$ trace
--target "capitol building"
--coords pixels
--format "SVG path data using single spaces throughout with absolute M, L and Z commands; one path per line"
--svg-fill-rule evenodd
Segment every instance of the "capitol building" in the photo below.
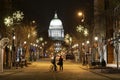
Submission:
M 58 17 L 56 12 L 54 15 L 54 17 L 50 22 L 48 33 L 49 37 L 53 40 L 64 40 L 64 31 L 62 23 L 62 22 Z

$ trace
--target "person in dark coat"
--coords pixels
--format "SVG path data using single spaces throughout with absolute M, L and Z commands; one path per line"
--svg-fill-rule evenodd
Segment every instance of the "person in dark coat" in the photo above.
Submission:
M 53 56 L 51 60 L 51 64 L 52 63 L 54 67 L 54 71 L 57 71 L 56 59 L 56 56 Z
M 59 69 L 60 71 L 63 70 L 63 60 L 62 56 L 60 56 L 58 64 L 59 65 Z

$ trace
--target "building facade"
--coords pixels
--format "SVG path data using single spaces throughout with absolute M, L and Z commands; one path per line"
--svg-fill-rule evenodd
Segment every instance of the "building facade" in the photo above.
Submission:
M 94 22 L 93 39 L 96 36 L 98 36 L 97 47 L 98 55 L 99 55 L 101 60 L 103 59 L 105 60 L 107 64 L 113 64 L 117 62 L 117 57 L 119 58 L 119 54 L 120 55 L 118 52 L 118 56 L 116 56 L 116 54 L 115 50 L 116 50 L 119 52 L 119 46 L 117 50 L 117 48 L 116 46 L 115 48 L 116 36 L 115 38 L 116 33 L 116 30 L 119 30 L 120 29 L 119 25 L 120 27 L 119 22 L 120 22 L 119 19 L 119 9 L 117 8 L 116 12 L 115 9 L 118 4 L 118 8 L 119 6 L 119 5 L 116 1 L 118 0 L 111 1 L 113 0 L 94 0 Z M 119 35 L 119 31 L 117 31 L 117 32 Z M 117 40 L 118 38 L 118 37 L 117 35 Z M 116 2 L 116 7 L 115 5 Z

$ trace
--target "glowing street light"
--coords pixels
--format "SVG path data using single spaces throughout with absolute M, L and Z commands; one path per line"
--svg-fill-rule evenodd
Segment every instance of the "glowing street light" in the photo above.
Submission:
M 82 43 L 82 46 L 86 45 L 84 44 L 86 43 Z
M 84 32 L 82 33 L 86 36 L 88 36 L 88 29 L 81 25 L 79 25 L 76 27 L 76 31 L 80 32 Z M 78 12 L 78 16 L 82 18 L 81 22 L 84 22 L 84 14 L 82 12 Z
M 91 43 L 89 42 L 91 41 L 86 41 L 87 44 Z
M 80 32 L 84 32 L 82 33 L 86 36 L 88 36 L 88 29 L 81 25 L 79 25 L 76 27 L 76 31 Z M 84 22 L 85 17 L 84 16 L 83 12 L 79 11 L 81 12 L 78 12 L 78 16 L 82 18 L 81 22 Z
M 40 37 L 39 40 L 42 41 L 43 41 L 43 37 Z
M 25 44 L 28 42 L 24 41 L 24 45 Z
M 82 12 L 78 12 L 78 16 L 81 17 L 82 17 L 81 23 L 82 22 L 84 22 L 84 14 Z
M 47 41 L 45 41 L 45 44 L 47 44 Z
M 78 12 L 78 16 L 83 16 L 83 13 L 82 12 Z
M 39 43 L 39 40 L 37 38 L 36 43 Z
M 16 38 L 14 34 L 13 38 L 15 41 Z
M 98 41 L 98 37 L 97 36 L 93 39 L 96 41 Z

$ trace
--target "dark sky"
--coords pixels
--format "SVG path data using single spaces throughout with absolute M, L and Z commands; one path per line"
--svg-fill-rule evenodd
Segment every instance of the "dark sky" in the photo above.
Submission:
M 77 12 L 81 10 L 82 12 L 83 10 L 86 17 L 86 22 L 87 24 L 91 24 L 91 19 L 93 15 L 93 0 L 13 0 L 14 2 L 13 6 L 14 6 L 15 9 L 18 9 L 23 10 L 25 18 L 25 19 L 32 20 L 30 21 L 35 20 L 36 20 L 37 23 L 39 28 L 39 32 L 40 34 L 45 33 L 49 30 L 48 29 L 50 21 L 54 16 L 55 11 L 57 11 L 58 17 L 62 20 L 64 29 L 65 30 L 65 34 L 66 33 L 72 32 L 70 31 L 74 29 L 75 26 L 79 24 L 79 18 L 77 16 Z

